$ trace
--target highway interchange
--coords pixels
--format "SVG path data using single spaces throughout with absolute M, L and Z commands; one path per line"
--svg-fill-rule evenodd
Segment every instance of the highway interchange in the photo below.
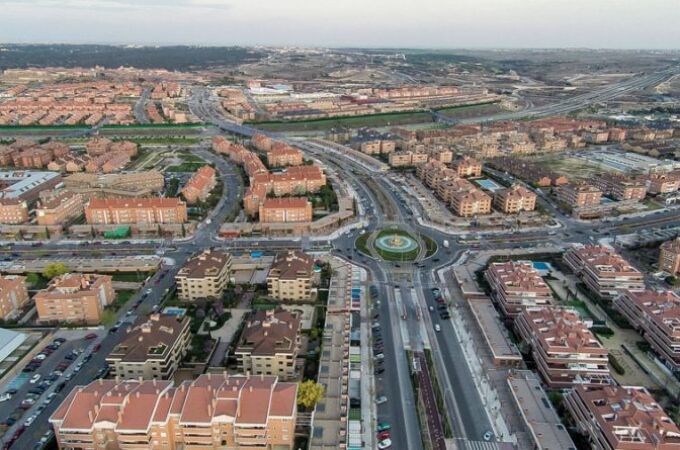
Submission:
M 174 241 L 164 256 L 174 263 L 165 266 L 146 283 L 153 289 L 142 300 L 147 310 L 161 302 L 167 289 L 172 287 L 175 273 L 190 255 L 208 247 L 247 248 L 254 246 L 265 250 L 304 246 L 308 251 L 332 246 L 332 254 L 368 269 L 373 284 L 379 289 L 379 320 L 385 345 L 385 372 L 380 378 L 381 391 L 391 400 L 378 408 L 378 420 L 392 423 L 392 438 L 395 448 L 422 449 L 420 430 L 410 378 L 410 363 L 404 350 L 404 336 L 413 350 L 421 349 L 426 341 L 430 343 L 434 354 L 435 372 L 442 388 L 451 428 L 456 438 L 478 441 L 492 428 L 467 364 L 452 321 L 440 319 L 437 312 L 429 313 L 428 306 L 433 304 L 432 287 L 439 286 L 435 273 L 441 268 L 449 265 L 471 246 L 458 243 L 457 236 L 423 225 L 395 180 L 383 173 L 375 171 L 349 157 L 305 141 L 294 141 L 295 145 L 337 172 L 353 188 L 364 211 L 364 229 L 348 231 L 331 240 L 299 240 L 242 238 L 223 240 L 217 238 L 220 225 L 238 206 L 243 190 L 238 173 L 232 163 L 206 149 L 194 150 L 202 157 L 216 164 L 225 187 L 223 198 L 191 238 Z M 520 233 L 498 233 L 480 234 L 480 248 L 506 249 L 525 248 L 547 243 L 583 242 L 639 228 L 663 227 L 677 224 L 678 213 L 672 209 L 623 221 L 601 222 L 595 225 L 575 220 L 553 211 L 561 227 Z M 355 248 L 355 241 L 362 232 L 370 232 L 396 224 L 412 233 L 427 236 L 437 244 L 437 252 L 417 263 L 389 263 L 364 255 Z M 104 333 L 95 341 L 102 347 L 44 411 L 36 422 L 19 438 L 12 448 L 31 448 L 48 429 L 47 418 L 73 386 L 87 384 L 104 364 L 104 357 L 119 341 L 120 333 Z M 536 108 L 531 115 L 541 116 L 559 114 L 658 83 L 677 71 L 673 68 L 666 71 L 642 76 L 547 107 Z M 249 138 L 258 130 L 224 120 L 207 89 L 195 89 L 190 104 L 192 112 L 226 132 Z M 88 251 L 75 244 L 71 247 L 48 242 L 39 250 L 44 251 L 70 249 L 84 253 Z M 119 319 L 123 320 L 134 302 L 142 297 L 141 291 L 119 310 Z M 406 319 L 402 319 L 395 302 L 395 291 L 399 293 L 407 310 Z M 149 244 L 129 243 L 128 251 L 149 251 Z M 29 254 L 36 249 L 17 245 L 10 251 Z M 514 119 L 513 113 L 486 118 L 492 120 Z M 441 324 L 441 333 L 434 332 L 433 323 Z M 455 305 L 463 300 L 455 298 L 449 301 Z M 408 330 L 406 336 L 402 335 L 402 328 Z

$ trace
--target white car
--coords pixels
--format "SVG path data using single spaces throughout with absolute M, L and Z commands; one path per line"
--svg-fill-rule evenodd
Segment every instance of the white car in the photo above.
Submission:
M 434 328 L 436 332 L 440 332 L 441 330 L 441 328 L 439 324 L 436 324 L 435 323 Z
M 382 450 L 390 448 L 392 444 L 391 439 L 384 439 L 386 440 L 379 441 L 378 444 L 378 449 Z
M 0 402 L 4 402 L 12 398 L 11 394 L 7 393 L 5 393 L 0 396 Z
M 40 353 L 35 356 L 36 361 L 37 360 L 39 360 L 41 361 L 46 359 L 47 357 L 48 356 L 42 353 Z
M 387 402 L 387 397 L 385 396 L 381 396 L 377 398 L 376 399 L 376 404 L 379 405 L 383 404 Z
M 28 417 L 26 421 L 24 422 L 24 426 L 27 427 L 29 427 L 35 420 L 36 418 L 33 414 L 32 416 Z
M 36 374 L 30 379 L 30 383 L 33 384 L 37 383 L 40 380 L 41 376 L 40 374 Z

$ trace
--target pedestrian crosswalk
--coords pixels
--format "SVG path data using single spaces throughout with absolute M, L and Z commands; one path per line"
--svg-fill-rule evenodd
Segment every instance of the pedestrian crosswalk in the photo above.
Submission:
M 459 441 L 458 446 L 458 450 L 498 450 L 498 445 L 494 442 L 477 441 L 463 440 L 464 441 Z

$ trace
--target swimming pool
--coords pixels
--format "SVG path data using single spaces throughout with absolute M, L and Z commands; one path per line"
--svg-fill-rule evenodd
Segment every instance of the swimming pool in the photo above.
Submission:
M 502 189 L 502 186 L 501 186 L 495 182 L 489 179 L 483 179 L 473 180 L 481 187 L 489 191 L 493 192 L 497 190 Z
M 187 313 L 185 308 L 175 307 L 167 307 L 163 309 L 163 313 L 168 315 L 179 316 L 183 316 Z
M 548 271 L 552 270 L 552 268 L 550 264 L 545 262 L 532 262 L 532 264 L 533 268 L 539 271 Z

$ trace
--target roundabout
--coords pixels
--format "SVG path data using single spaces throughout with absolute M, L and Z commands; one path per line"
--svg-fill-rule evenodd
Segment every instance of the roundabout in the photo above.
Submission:
M 409 232 L 397 227 L 392 227 L 374 231 L 369 234 L 365 234 L 359 237 L 355 243 L 356 248 L 360 251 L 375 258 L 381 259 L 385 261 L 404 262 L 410 262 L 419 260 L 431 255 L 431 245 L 436 246 L 430 239 L 426 240 L 421 236 L 414 235 Z

